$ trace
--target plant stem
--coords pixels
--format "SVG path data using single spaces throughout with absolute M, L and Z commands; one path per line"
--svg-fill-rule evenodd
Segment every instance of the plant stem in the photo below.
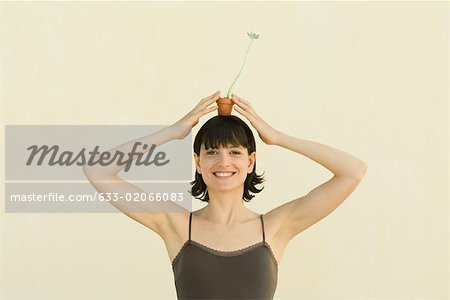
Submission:
M 245 65 L 247 56 L 251 45 L 253 41 L 253 39 L 251 39 L 250 44 L 248 46 L 244 60 L 244 62 L 239 72 L 239 73 L 235 79 L 232 83 L 230 87 L 227 92 L 227 98 L 230 98 L 230 93 L 232 88 L 239 77 Z

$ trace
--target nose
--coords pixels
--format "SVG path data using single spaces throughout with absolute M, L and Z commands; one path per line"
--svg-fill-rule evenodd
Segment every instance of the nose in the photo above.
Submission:
M 230 157 L 225 153 L 221 153 L 219 156 L 218 160 L 220 165 L 229 165 L 230 163 Z

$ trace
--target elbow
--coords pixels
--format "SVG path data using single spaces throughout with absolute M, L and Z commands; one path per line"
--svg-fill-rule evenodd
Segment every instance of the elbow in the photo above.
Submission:
M 355 171 L 355 176 L 358 180 L 362 180 L 366 173 L 368 168 L 367 164 L 363 161 L 360 161 L 357 171 L 356 173 Z
M 358 181 L 362 180 L 366 173 L 368 168 L 366 163 L 362 161 L 358 160 L 359 161 L 354 161 L 352 166 L 349 167 L 347 171 L 342 173 L 336 174 L 336 172 L 334 176 L 346 177 L 347 178 Z
M 85 164 L 82 168 L 84 175 L 89 179 L 99 178 L 100 177 L 98 173 L 95 169 L 94 167 L 86 165 Z
M 83 174 L 84 172 L 85 177 L 89 179 L 91 176 L 92 171 L 90 167 L 91 166 L 83 165 L 82 168 Z
M 91 182 L 93 182 L 97 180 L 108 180 L 114 176 L 107 173 L 100 167 L 96 166 L 92 166 L 84 165 L 82 168 L 84 174 L 87 179 Z

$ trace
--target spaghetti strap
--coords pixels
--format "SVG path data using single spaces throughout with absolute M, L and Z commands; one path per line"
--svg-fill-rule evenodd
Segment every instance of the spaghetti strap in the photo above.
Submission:
M 263 237 L 263 243 L 265 243 L 265 236 L 264 227 L 263 214 L 260 215 L 262 225 Z
M 189 225 L 189 242 L 191 239 L 191 224 L 192 216 L 192 212 L 190 212 Z

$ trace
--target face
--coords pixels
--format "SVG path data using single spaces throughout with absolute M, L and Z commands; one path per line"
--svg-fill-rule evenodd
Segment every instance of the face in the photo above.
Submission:
M 203 180 L 209 189 L 215 189 L 223 191 L 242 187 L 248 174 L 252 172 L 256 156 L 255 151 L 248 156 L 247 149 L 241 146 L 237 147 L 228 147 L 205 149 L 203 145 L 201 146 L 199 158 L 194 152 L 194 157 L 196 161 L 196 171 L 202 175 Z

